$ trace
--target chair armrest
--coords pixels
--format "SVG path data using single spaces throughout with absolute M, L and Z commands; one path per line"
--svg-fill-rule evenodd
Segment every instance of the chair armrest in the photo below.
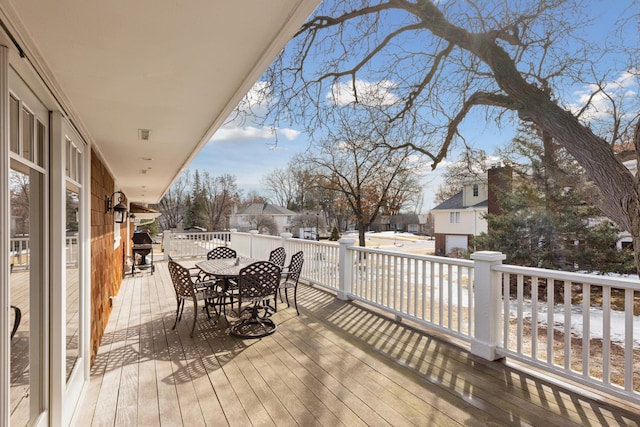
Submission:
M 214 279 L 209 279 L 211 280 L 207 280 L 196 282 L 195 284 L 198 289 L 210 288 L 218 285 L 219 281 L 220 280 Z

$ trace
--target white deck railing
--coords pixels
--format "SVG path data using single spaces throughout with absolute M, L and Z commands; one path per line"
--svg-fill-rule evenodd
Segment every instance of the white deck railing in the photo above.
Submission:
M 10 263 L 11 269 L 18 268 L 24 268 L 28 269 L 30 265 L 30 245 L 29 247 L 30 238 L 26 236 L 24 237 L 10 238 Z M 67 236 L 65 241 L 66 259 L 67 266 L 73 267 L 78 265 L 78 236 Z
M 164 252 L 165 258 L 169 256 L 176 258 L 205 258 L 207 253 L 216 246 L 228 246 L 230 243 L 230 232 L 195 232 L 191 233 L 183 232 L 173 232 L 167 231 L 163 233 L 162 247 Z
M 215 237 L 216 243 L 225 242 L 245 256 L 265 260 L 276 245 L 285 247 L 288 259 L 294 253 L 301 250 L 306 254 L 301 279 L 335 291 L 338 298 L 356 300 L 392 314 L 398 319 L 408 319 L 453 337 L 474 354 L 489 360 L 507 358 L 557 376 L 567 378 L 601 391 L 640 402 L 640 315 L 634 315 L 634 305 L 640 305 L 640 281 L 635 280 L 503 265 L 504 254 L 494 252 L 476 252 L 467 260 L 433 256 L 424 256 L 357 247 L 354 239 L 342 239 L 337 243 L 295 239 L 288 232 L 279 237 L 260 235 L 256 232 L 246 233 L 231 232 L 229 237 Z M 191 238 L 176 238 L 181 242 Z
M 640 283 L 636 280 L 500 265 L 493 268 L 502 274 L 502 294 L 509 298 L 502 298 L 502 342 L 498 351 L 500 355 L 544 369 L 593 387 L 637 400 L 640 387 L 640 316 L 634 316 L 634 301 L 640 301 Z
M 347 252 L 352 266 L 351 277 L 352 287 L 350 297 L 369 304 L 402 318 L 409 319 L 421 324 L 444 331 L 453 336 L 468 341 L 472 338 L 473 312 L 473 296 L 469 284 L 473 282 L 473 261 L 431 256 L 424 256 L 353 247 Z

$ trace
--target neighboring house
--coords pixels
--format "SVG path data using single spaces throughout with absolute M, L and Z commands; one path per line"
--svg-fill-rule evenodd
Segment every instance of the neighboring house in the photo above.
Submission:
M 429 233 L 428 227 L 429 223 L 429 219 L 432 214 L 408 214 L 391 215 L 391 225 L 394 230 L 423 235 L 428 235 Z
M 434 223 L 435 251 L 436 255 L 446 255 L 454 251 L 467 251 L 472 244 L 473 237 L 487 231 L 487 222 L 485 216 L 487 212 L 499 213 L 499 204 L 493 188 L 505 188 L 506 184 L 510 186 L 512 172 L 509 168 L 497 167 L 489 170 L 487 174 L 481 176 L 477 179 L 465 182 L 461 191 L 432 209 Z
M 278 235 L 283 232 L 292 232 L 291 220 L 299 214 L 286 208 L 279 206 L 268 204 L 254 203 L 238 211 L 235 205 L 232 213 L 229 217 L 230 228 L 240 231 L 246 231 L 258 228 L 259 230 L 261 225 L 271 221 L 275 226 L 277 230 L 270 230 L 272 235 Z
M 399 231 L 423 235 L 430 235 L 432 221 L 432 213 L 424 214 L 404 213 L 406 214 L 390 215 L 379 215 L 375 222 L 368 227 L 372 231 L 382 232 L 383 231 Z

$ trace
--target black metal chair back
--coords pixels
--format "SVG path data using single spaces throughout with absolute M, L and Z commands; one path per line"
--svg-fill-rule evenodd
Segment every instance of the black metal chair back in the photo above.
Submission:
M 234 249 L 224 246 L 216 247 L 207 253 L 207 259 L 218 259 L 237 258 L 237 253 Z
M 297 288 L 304 261 L 304 255 L 303 250 L 295 253 L 292 257 L 283 280 L 279 285 L 280 291 L 284 290 L 285 295 L 288 306 L 290 306 L 288 295 L 288 289 L 294 289 L 294 303 L 298 316 L 299 312 L 297 304 Z
M 279 247 L 274 249 L 274 250 L 270 252 L 269 261 L 281 267 L 281 268 L 284 267 L 285 262 L 286 258 L 286 253 L 284 248 L 283 247 Z
M 273 263 L 268 261 L 259 261 L 249 265 L 241 270 L 238 276 L 238 284 L 240 305 L 244 302 L 256 302 L 274 299 L 278 289 L 281 275 L 281 268 Z
M 299 251 L 294 254 L 291 259 L 287 272 L 286 276 L 285 281 L 297 284 L 301 273 L 304 261 L 304 255 L 303 251 Z

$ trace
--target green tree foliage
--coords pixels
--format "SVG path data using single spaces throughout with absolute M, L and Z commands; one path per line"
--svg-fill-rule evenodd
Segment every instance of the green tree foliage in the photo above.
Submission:
M 194 174 L 191 192 L 187 207 L 187 212 L 185 220 L 184 228 L 199 227 L 206 228 L 207 223 L 206 212 L 207 199 L 201 180 L 199 171 L 197 169 Z
M 340 239 L 340 234 L 338 228 L 335 226 L 334 226 L 331 232 L 331 234 L 329 238 L 329 240 L 334 241 L 336 241 Z
M 552 141 L 536 138 L 530 129 L 523 131 L 511 146 L 511 156 L 518 155 L 528 160 L 525 167 L 514 165 L 517 177 L 511 193 L 499 194 L 502 213 L 486 215 L 489 231 L 477 237 L 474 241 L 477 250 L 495 250 L 507 255 L 506 263 L 553 269 L 601 272 L 628 272 L 628 263 L 632 262 L 632 252 L 616 250 L 616 243 L 620 229 L 607 220 L 601 219 L 602 215 L 593 202 L 593 188 L 585 181 L 579 167 L 567 153 Z
M 155 236 L 157 235 L 159 231 L 158 225 L 158 221 L 157 219 L 150 223 L 138 226 L 136 226 L 136 230 L 139 230 L 144 231 L 148 230 L 151 236 Z

